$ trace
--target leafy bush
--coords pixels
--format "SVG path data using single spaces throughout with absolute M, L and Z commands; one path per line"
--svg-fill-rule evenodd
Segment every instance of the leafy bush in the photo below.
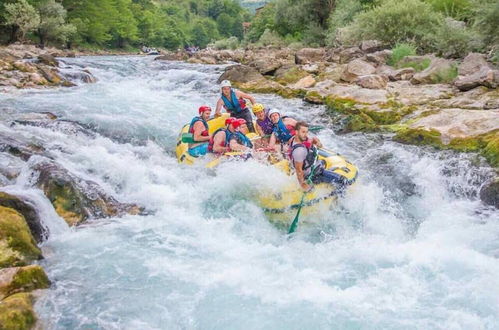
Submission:
M 437 71 L 435 78 L 431 80 L 434 83 L 450 83 L 454 81 L 458 75 L 458 69 L 456 65 L 452 65 L 450 68 L 442 70 L 438 72 Z
M 388 61 L 388 64 L 395 67 L 399 62 L 402 59 L 407 56 L 414 55 L 416 55 L 416 47 L 410 44 L 406 43 L 400 43 L 395 46 L 392 50 L 392 54 Z
M 364 8 L 360 0 L 340 0 L 336 2 L 336 7 L 329 20 L 329 27 L 326 39 L 326 43 L 329 45 L 335 45 L 338 29 L 342 28 L 353 21 L 354 17 Z
M 34 7 L 29 4 L 26 0 L 20 0 L 15 3 L 9 3 L 5 4 L 5 25 L 11 25 L 15 28 L 17 33 L 13 34 L 18 34 L 21 40 L 23 39 L 28 32 L 32 31 L 38 27 L 40 23 L 40 17 L 38 13 Z
M 285 42 L 281 36 L 276 32 L 269 30 L 271 29 L 266 29 L 260 38 L 257 44 L 260 46 L 268 46 L 270 45 L 275 46 L 284 46 Z
M 229 38 L 219 40 L 214 43 L 214 48 L 219 49 L 232 49 L 232 50 L 236 49 L 239 45 L 240 44 L 238 38 L 234 36 Z
M 250 28 L 245 38 L 247 40 L 251 42 L 256 42 L 262 35 L 265 31 L 267 29 L 273 30 L 275 26 L 275 7 L 274 3 L 269 3 L 263 8 L 259 14 L 253 20 Z
M 397 67 L 398 68 L 406 68 L 411 67 L 415 69 L 418 72 L 422 71 L 429 67 L 431 64 L 431 59 L 427 58 L 417 62 L 415 61 L 410 61 L 398 64 Z
M 424 0 L 427 2 L 436 10 L 440 12 L 445 16 L 454 18 L 458 20 L 466 20 L 470 18 L 472 14 L 472 5 L 470 0 Z
M 344 43 L 356 43 L 362 40 L 376 39 L 393 46 L 398 43 L 412 43 L 418 46 L 418 49 L 424 51 L 431 50 L 431 44 L 428 40 L 428 36 L 433 35 L 443 21 L 443 16 L 434 10 L 430 5 L 419 0 L 385 0 L 380 6 L 376 7 L 369 11 L 363 12 L 357 15 L 352 23 L 346 27 L 339 36 Z
M 478 34 L 459 22 L 455 21 L 450 18 L 446 18 L 445 23 L 437 29 L 435 35 L 428 37 L 432 42 L 432 47 L 440 56 L 457 58 L 466 56 L 471 51 L 480 49 L 481 47 L 480 39 Z
M 499 49 L 499 2 L 496 0 L 482 0 L 475 3 L 474 8 L 474 28 L 480 35 L 484 43 L 491 48 L 496 50 Z

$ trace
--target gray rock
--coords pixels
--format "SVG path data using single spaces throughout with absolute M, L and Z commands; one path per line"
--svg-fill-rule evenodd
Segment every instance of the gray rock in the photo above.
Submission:
M 411 80 L 411 83 L 416 84 L 430 84 L 439 83 L 441 78 L 440 77 L 446 73 L 453 69 L 454 62 L 450 60 L 440 58 L 436 58 L 432 60 L 432 61 L 429 67 L 421 72 L 414 75 Z
M 326 53 L 326 52 L 324 48 L 305 48 L 298 50 L 295 55 L 295 63 L 298 64 L 308 64 L 321 61 L 325 61 L 324 60 Z
M 224 73 L 219 77 L 218 82 L 219 83 L 224 80 L 228 80 L 232 82 L 243 83 L 264 79 L 263 75 L 254 68 L 246 65 L 233 65 L 226 68 Z
M 353 82 L 357 80 L 361 76 L 369 75 L 375 73 L 376 68 L 367 62 L 357 59 L 349 63 L 346 68 L 341 77 L 342 80 L 348 82 Z
M 362 41 L 360 47 L 361 50 L 366 53 L 371 53 L 383 49 L 383 45 L 380 41 L 374 40 L 365 40 L 367 41 Z
M 392 54 L 392 50 L 380 50 L 382 51 L 377 51 L 373 53 L 369 54 L 366 55 L 366 60 L 378 66 L 386 64 L 386 63 Z
M 339 55 L 339 62 L 342 63 L 347 63 L 351 61 L 364 55 L 364 52 L 358 47 L 351 47 L 340 51 L 338 55 Z
M 487 63 L 485 55 L 478 53 L 469 53 L 463 60 L 458 67 L 458 73 L 460 76 L 464 76 L 473 74 L 480 70 L 484 67 L 490 68 L 489 64 Z
M 484 86 L 490 88 L 497 88 L 499 85 L 499 70 L 493 70 L 488 67 L 482 66 L 479 71 L 469 75 L 465 76 L 458 77 L 454 83 L 457 88 L 462 91 L 466 91 L 470 90 L 479 86 Z
M 359 86 L 366 88 L 373 89 L 382 89 L 386 87 L 387 85 L 388 79 L 384 76 L 377 75 L 373 74 L 369 75 L 367 75 L 359 77 L 356 82 Z
M 406 80 L 410 80 L 414 75 L 416 72 L 415 68 L 409 67 L 407 68 L 402 68 L 394 71 L 388 75 L 388 78 L 392 81 Z
M 489 205 L 494 206 L 499 209 L 499 178 L 497 178 L 487 183 L 481 188 L 480 193 L 480 198 L 485 204 Z
M 38 56 L 38 61 L 43 64 L 55 67 L 59 67 L 59 63 L 57 59 L 53 56 L 49 54 L 43 54 Z

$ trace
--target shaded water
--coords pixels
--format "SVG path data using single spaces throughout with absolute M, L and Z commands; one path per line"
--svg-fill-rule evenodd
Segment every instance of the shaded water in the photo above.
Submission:
M 455 328 L 492 329 L 499 328 L 499 212 L 483 205 L 476 199 L 480 186 L 493 173 L 477 155 L 441 152 L 393 143 L 384 135 L 357 133 L 339 136 L 327 128 L 318 134 L 324 144 L 339 152 L 360 168 L 359 180 L 334 209 L 322 215 L 317 226 L 302 227 L 291 240 L 270 224 L 252 200 L 256 185 L 277 189 L 291 179 L 257 162 L 224 164 L 215 174 L 200 167 L 179 166 L 172 151 L 180 127 L 191 119 L 198 106 L 205 103 L 214 106 L 217 96 L 216 80 L 223 67 L 160 62 L 144 57 L 90 57 L 62 60 L 70 67 L 80 66 L 89 69 L 99 80 L 96 84 L 82 85 L 70 89 L 17 91 L 13 94 L 0 94 L 0 108 L 4 113 L 50 111 L 65 119 L 77 121 L 98 134 L 0 124 L 0 129 L 16 136 L 43 140 L 56 160 L 81 177 L 95 181 L 121 201 L 138 203 L 153 211 L 150 215 L 96 220 L 76 229 L 68 229 L 43 200 L 38 203 L 45 209 L 44 220 L 53 233 L 43 247 L 45 258 L 42 262 L 54 284 L 38 301 L 37 310 L 47 329 L 368 329 Z M 315 123 L 327 123 L 321 107 L 268 95 L 256 95 L 258 101 Z M 28 173 L 7 189 L 20 191 L 29 186 Z M 32 199 L 44 199 L 36 192 L 31 191 Z

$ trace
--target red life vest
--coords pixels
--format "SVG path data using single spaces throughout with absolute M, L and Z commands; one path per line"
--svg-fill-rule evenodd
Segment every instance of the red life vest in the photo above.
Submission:
M 225 128 L 220 128 L 214 132 L 209 141 L 208 147 L 208 151 L 210 152 L 214 152 L 213 149 L 214 143 L 214 139 L 217 134 L 222 131 L 225 132 L 227 138 L 228 133 L 227 135 L 228 130 Z M 227 141 L 224 141 L 219 145 L 223 147 L 227 145 Z
M 200 134 L 203 136 L 209 136 L 208 126 L 207 122 L 200 117 L 194 117 L 190 124 L 189 131 L 189 133 L 194 134 L 194 124 L 198 121 L 202 121 L 203 125 L 205 126 L 205 130 Z

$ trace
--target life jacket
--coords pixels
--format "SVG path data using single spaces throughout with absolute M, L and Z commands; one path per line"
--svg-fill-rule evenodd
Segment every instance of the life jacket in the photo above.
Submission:
M 268 111 L 265 111 L 265 119 L 263 120 L 256 119 L 256 123 L 260 126 L 264 134 L 267 135 L 271 134 L 273 131 L 273 125 L 272 121 L 268 118 Z
M 213 149 L 214 143 L 214 139 L 217 134 L 222 131 L 224 131 L 226 135 L 226 137 L 225 142 L 220 146 L 227 146 L 227 137 L 230 132 L 225 128 L 219 128 L 214 132 L 209 141 L 208 147 L 208 151 L 210 152 L 214 152 Z
M 203 125 L 205 126 L 205 130 L 200 134 L 203 136 L 209 136 L 208 125 L 208 123 L 202 118 L 197 116 L 192 119 L 192 120 L 189 127 L 189 133 L 194 134 L 194 124 L 198 121 L 202 121 Z
M 234 90 L 235 89 L 231 89 L 231 100 L 227 99 L 223 93 L 221 95 L 221 99 L 223 100 L 225 109 L 230 112 L 235 113 L 241 113 L 245 108 L 246 110 L 246 101 L 242 98 L 238 99 Z
M 273 128 L 273 132 L 282 144 L 283 143 L 287 143 L 296 133 L 295 128 L 290 125 L 285 125 L 282 119 L 280 118 L 277 124 L 274 124 Z
M 304 142 L 298 143 L 294 143 L 294 139 L 293 139 L 290 146 L 288 155 L 292 165 L 294 166 L 293 151 L 297 149 L 297 148 L 304 147 L 307 149 L 307 155 L 304 161 L 303 166 L 303 171 L 304 171 L 312 167 L 315 163 L 317 159 L 318 151 L 317 153 L 317 148 L 313 145 L 311 140 L 310 139 Z
M 227 147 L 230 143 L 230 140 L 235 136 L 236 139 L 238 143 L 245 146 L 249 148 L 253 148 L 253 145 L 249 138 L 242 133 L 240 132 L 233 132 L 233 133 L 227 130 L 226 134 L 226 145 Z

